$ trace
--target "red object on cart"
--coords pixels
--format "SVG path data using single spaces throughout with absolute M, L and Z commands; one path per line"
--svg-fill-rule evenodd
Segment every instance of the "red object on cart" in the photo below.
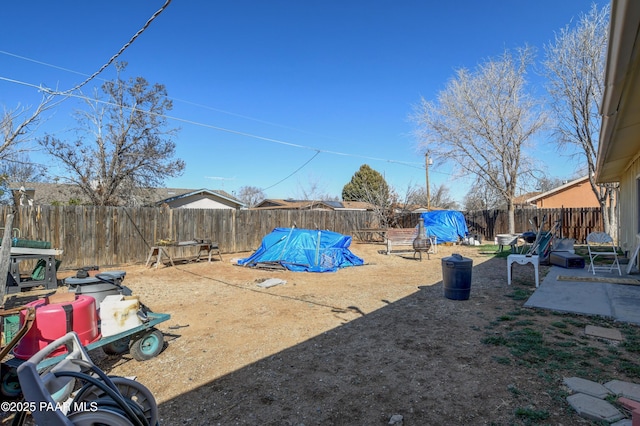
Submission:
M 86 345 L 100 339 L 101 335 L 98 326 L 98 316 L 96 308 L 96 302 L 93 297 L 85 295 L 76 295 L 74 300 L 54 303 L 46 299 L 39 299 L 24 306 L 35 308 L 35 320 L 31 328 L 20 341 L 13 351 L 15 357 L 24 360 L 28 359 L 52 342 L 72 331 L 76 332 L 82 344 Z M 63 346 L 48 355 L 52 357 L 60 355 L 66 351 Z M 20 311 L 20 323 L 24 322 L 27 311 Z

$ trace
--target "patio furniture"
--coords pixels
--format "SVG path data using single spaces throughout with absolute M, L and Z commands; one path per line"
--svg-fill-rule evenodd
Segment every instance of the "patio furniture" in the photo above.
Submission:
M 619 275 L 622 275 L 617 252 L 617 248 L 611 236 L 604 232 L 592 232 L 586 237 L 588 251 L 590 262 L 588 269 L 590 271 L 595 275 L 596 271 L 611 272 L 617 270 Z M 608 259 L 611 263 L 603 264 L 596 264 L 596 258 L 604 259 Z
M 385 235 L 387 248 L 386 252 L 387 256 L 393 252 L 402 252 L 413 251 L 414 259 L 417 253 L 422 261 L 422 251 L 426 252 L 429 259 L 429 254 L 433 253 L 437 253 L 436 237 L 429 236 L 422 239 L 429 241 L 427 248 L 426 245 L 424 251 L 415 247 L 414 242 L 419 234 L 418 228 L 389 228 Z
M 548 259 L 551 246 L 554 237 L 553 236 L 559 226 L 559 221 L 556 221 L 549 231 L 543 231 L 542 226 L 540 226 L 535 234 L 535 239 L 531 242 L 532 236 L 528 235 L 528 241 L 532 243 L 525 254 L 512 254 L 507 257 L 508 286 L 511 284 L 512 267 L 514 262 L 520 265 L 525 265 L 530 262 L 534 267 L 535 281 L 536 289 L 539 285 L 539 267 L 541 259 L 544 265 Z M 543 219 L 543 224 L 546 220 L 546 214 Z
M 364 242 L 380 242 L 386 240 L 386 234 L 389 229 L 379 228 L 362 228 L 351 231 L 354 237 L 356 237 L 359 241 Z
M 534 266 L 535 281 L 536 289 L 539 285 L 539 255 L 512 254 L 507 256 L 507 261 L 508 285 L 511 285 L 512 269 L 513 263 L 516 263 L 520 265 L 524 265 L 530 263 Z
M 201 259 L 202 253 L 208 254 L 208 262 L 211 263 L 213 255 L 216 255 L 223 261 L 218 243 L 207 240 L 193 240 L 163 245 L 158 245 L 151 247 L 145 264 L 146 267 L 151 267 L 155 262 L 155 269 L 162 262 L 162 258 L 165 257 L 168 259 L 172 266 L 175 266 L 174 260 L 178 251 L 184 256 L 185 249 L 182 247 L 196 247 L 195 256 L 187 259 L 192 261 L 197 262 Z
M 59 249 L 41 248 L 11 247 L 8 274 L 6 284 L 6 294 L 18 293 L 26 289 L 31 289 L 32 287 L 43 286 L 48 290 L 55 290 L 58 286 L 56 274 L 61 261 L 55 258 L 61 256 L 63 251 Z

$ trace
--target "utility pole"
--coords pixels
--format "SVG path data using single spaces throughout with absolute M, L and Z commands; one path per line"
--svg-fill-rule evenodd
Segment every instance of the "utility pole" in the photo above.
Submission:
M 427 211 L 430 211 L 431 207 L 430 202 L 430 193 L 429 172 L 429 165 L 433 163 L 432 162 L 431 158 L 429 158 L 429 151 L 425 152 L 425 158 L 426 180 L 426 185 L 427 207 Z

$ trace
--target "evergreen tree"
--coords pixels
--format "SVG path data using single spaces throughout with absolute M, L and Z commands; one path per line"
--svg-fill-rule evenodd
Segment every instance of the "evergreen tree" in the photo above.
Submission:
M 381 174 L 364 163 L 357 172 L 351 178 L 350 182 L 343 187 L 342 195 L 343 201 L 361 201 L 368 202 L 377 206 L 385 206 L 389 204 L 389 200 L 390 192 L 389 187 L 384 178 Z

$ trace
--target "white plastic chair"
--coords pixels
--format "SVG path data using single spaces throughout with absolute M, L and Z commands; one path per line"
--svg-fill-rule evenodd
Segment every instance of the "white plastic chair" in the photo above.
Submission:
M 588 235 L 586 240 L 590 259 L 590 263 L 588 269 L 590 271 L 595 275 L 596 271 L 612 272 L 617 269 L 619 275 L 622 275 L 617 253 L 617 249 L 611 236 L 603 232 L 593 232 Z M 596 265 L 595 261 L 597 257 L 611 260 L 612 263 Z

